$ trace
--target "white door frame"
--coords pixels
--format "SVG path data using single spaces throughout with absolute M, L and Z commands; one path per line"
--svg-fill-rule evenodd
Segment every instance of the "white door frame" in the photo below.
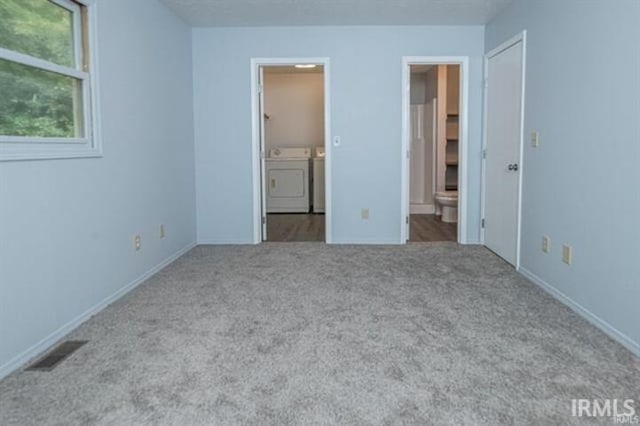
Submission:
M 261 159 L 260 138 L 259 95 L 259 69 L 263 66 L 283 66 L 301 64 L 314 64 L 323 66 L 324 84 L 324 110 L 325 184 L 325 242 L 328 244 L 332 243 L 332 188 L 331 181 L 332 171 L 331 164 L 332 156 L 331 152 L 330 101 L 330 60 L 326 57 L 293 57 L 279 58 L 251 58 L 250 62 L 251 68 L 251 103 L 252 125 L 252 160 L 253 194 L 254 240 L 254 244 L 260 244 L 262 240 L 262 199 Z
M 403 56 L 402 61 L 402 129 L 401 172 L 401 235 L 400 244 L 406 244 L 408 239 L 406 221 L 409 216 L 408 206 L 409 194 L 409 183 L 407 176 L 409 165 L 410 111 L 410 65 L 460 65 L 459 136 L 458 210 L 458 218 L 457 227 L 458 243 L 467 244 L 467 179 L 468 125 L 469 62 L 469 58 L 465 56 Z
M 483 121 L 483 141 L 482 145 L 483 153 L 481 176 L 482 187 L 481 196 L 481 207 L 482 217 L 484 220 L 486 205 L 486 163 L 487 135 L 487 114 L 488 104 L 487 100 L 489 59 L 504 51 L 522 41 L 522 72 L 520 132 L 518 163 L 519 168 L 518 173 L 518 180 L 516 232 L 516 260 L 515 269 L 519 271 L 521 263 L 521 227 L 522 205 L 522 178 L 524 169 L 523 158 L 524 134 L 525 99 L 526 77 L 526 50 L 527 46 L 526 39 L 527 31 L 523 31 L 485 54 L 484 58 Z M 481 241 L 484 246 L 485 240 L 485 230 L 483 226 L 481 229 Z

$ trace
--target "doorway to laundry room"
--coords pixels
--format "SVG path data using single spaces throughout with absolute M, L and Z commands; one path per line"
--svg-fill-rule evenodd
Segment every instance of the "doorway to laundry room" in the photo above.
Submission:
M 325 176 L 326 164 L 325 146 L 326 132 L 325 107 L 325 67 L 322 63 L 304 62 L 258 65 L 258 110 L 260 153 L 261 215 L 261 241 L 277 242 L 298 241 L 325 241 L 327 229 L 326 224 Z

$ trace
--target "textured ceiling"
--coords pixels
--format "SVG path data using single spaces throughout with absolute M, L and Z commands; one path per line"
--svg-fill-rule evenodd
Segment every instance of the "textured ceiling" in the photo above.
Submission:
M 312 25 L 462 25 L 485 24 L 512 0 L 161 0 L 178 15 L 194 26 L 279 26 Z

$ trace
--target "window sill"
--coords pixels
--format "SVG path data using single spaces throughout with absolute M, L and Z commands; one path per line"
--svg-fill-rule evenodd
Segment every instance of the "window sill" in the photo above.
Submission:
M 33 144 L 18 146 L 14 144 L 8 144 L 4 146 L 0 145 L 0 162 L 11 161 L 51 160 L 58 159 L 91 158 L 97 158 L 103 156 L 102 150 L 97 147 L 80 146 L 73 144 L 62 146 L 44 146 L 41 144 Z

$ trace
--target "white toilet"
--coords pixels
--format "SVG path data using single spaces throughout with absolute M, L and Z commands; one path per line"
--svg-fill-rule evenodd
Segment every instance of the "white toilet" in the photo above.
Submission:
M 446 191 L 442 192 L 435 192 L 436 208 L 436 214 L 441 214 L 441 221 L 449 223 L 456 223 L 458 218 L 457 206 L 458 206 L 458 191 Z

